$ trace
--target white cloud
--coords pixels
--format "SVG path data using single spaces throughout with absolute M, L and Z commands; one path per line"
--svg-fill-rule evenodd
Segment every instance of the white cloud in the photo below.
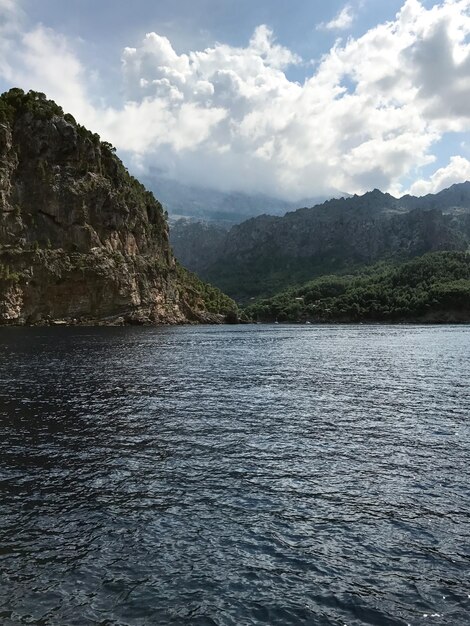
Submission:
M 323 194 L 333 189 L 359 193 L 376 186 L 397 193 L 403 192 L 401 181 L 436 160 L 432 150 L 446 131 L 470 132 L 470 31 L 469 0 L 445 0 L 427 10 L 419 0 L 407 0 L 393 21 L 374 27 L 359 38 L 337 43 L 317 64 L 311 76 L 302 84 L 288 79 L 287 68 L 301 61 L 294 53 L 276 42 L 270 29 L 260 25 L 245 48 L 218 43 L 209 48 L 178 54 L 168 39 L 151 32 L 141 42 L 122 51 L 122 71 L 125 97 L 120 106 L 110 106 L 91 73 L 80 61 L 72 42 L 43 26 L 20 27 L 10 12 L 8 34 L 1 38 L 0 75 L 13 84 L 46 92 L 86 125 L 116 145 L 142 172 L 153 167 L 162 168 L 184 181 L 225 189 L 263 192 L 293 198 Z M 464 171 L 451 163 L 455 176 Z M 419 189 L 433 180 L 416 182 Z M 0 8 L 12 5 L 0 0 Z
M 49 94 L 53 94 L 58 103 L 67 111 L 73 109 L 79 118 L 94 118 L 93 108 L 87 100 L 87 93 L 86 84 L 89 77 L 79 61 L 70 48 L 66 38 L 43 26 L 39 26 L 23 35 L 21 39 L 21 62 L 24 70 L 17 75 L 24 84 L 29 83 L 33 89 Z
M 9 24 L 12 20 L 16 21 L 20 14 L 20 9 L 17 2 L 14 0 L 0 0 L 0 27 L 2 27 L 6 24 Z
M 470 161 L 460 156 L 453 156 L 447 166 L 439 169 L 432 174 L 429 179 L 425 180 L 424 179 L 418 180 L 411 186 L 409 192 L 410 194 L 420 196 L 431 193 L 436 193 L 456 183 L 470 181 Z
M 0 76 L 8 80 L 13 75 L 13 69 L 9 63 L 9 59 L 12 41 L 18 30 L 22 14 L 18 4 L 11 0 L 0 0 Z
M 355 20 L 355 16 L 352 9 L 351 5 L 346 5 L 330 22 L 324 23 L 319 24 L 317 28 L 321 30 L 346 30 L 350 28 Z

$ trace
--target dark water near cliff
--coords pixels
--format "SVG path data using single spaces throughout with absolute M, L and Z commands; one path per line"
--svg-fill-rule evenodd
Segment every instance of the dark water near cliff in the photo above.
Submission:
M 0 624 L 110 625 L 178 624 L 449 625 L 470 625 L 470 431 L 470 327 L 256 327 L 149 329 L 0 329 Z

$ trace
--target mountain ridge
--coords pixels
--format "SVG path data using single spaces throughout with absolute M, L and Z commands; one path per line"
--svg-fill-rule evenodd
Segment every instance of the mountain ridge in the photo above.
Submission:
M 215 253 L 207 242 L 200 258 L 193 254 L 187 265 L 240 301 L 271 294 L 290 285 L 303 282 L 321 274 L 345 270 L 351 267 L 373 263 L 382 259 L 407 259 L 429 252 L 441 250 L 467 250 L 470 237 L 470 183 L 463 183 L 421 198 L 410 196 L 396 198 L 379 190 L 373 190 L 361 196 L 329 200 L 313 207 L 300 208 L 281 217 L 266 215 L 251 218 L 231 228 L 224 237 L 218 239 Z M 185 251 L 195 247 L 192 233 L 194 226 L 181 224 L 175 228 L 176 236 L 170 235 L 176 256 L 186 263 Z

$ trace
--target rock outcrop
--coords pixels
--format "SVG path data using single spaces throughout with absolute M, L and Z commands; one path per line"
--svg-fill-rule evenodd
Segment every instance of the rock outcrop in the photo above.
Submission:
M 136 180 L 129 174 L 111 146 L 83 127 L 42 94 L 14 89 L 0 97 L 0 323 L 28 324 L 33 323 L 172 323 L 220 321 L 235 308 L 233 301 L 187 272 L 175 262 L 169 243 L 166 216 L 161 204 Z

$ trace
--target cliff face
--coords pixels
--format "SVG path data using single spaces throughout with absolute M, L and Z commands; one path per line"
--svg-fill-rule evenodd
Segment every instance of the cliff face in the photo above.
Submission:
M 38 323 L 59 320 L 85 322 L 179 323 L 189 321 L 217 321 L 235 305 L 216 290 L 205 285 L 176 264 L 169 244 L 166 217 L 160 203 L 129 174 L 110 146 L 88 131 L 41 94 L 12 90 L 0 97 L 0 323 Z

